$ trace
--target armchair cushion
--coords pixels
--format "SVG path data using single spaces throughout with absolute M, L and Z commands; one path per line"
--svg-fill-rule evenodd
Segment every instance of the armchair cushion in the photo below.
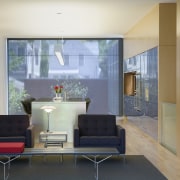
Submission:
M 82 136 L 80 139 L 80 144 L 83 144 L 85 146 L 100 147 L 104 147 L 102 146 L 108 147 L 117 146 L 115 145 L 119 144 L 120 140 L 121 139 L 116 136 Z
M 78 125 L 80 132 L 80 136 L 115 136 L 116 134 L 116 120 L 114 116 L 112 115 L 79 115 L 78 124 Z
M 1 142 L 0 145 L 0 153 L 22 153 L 24 150 L 24 143 L 20 142 L 4 142 L 6 143 Z

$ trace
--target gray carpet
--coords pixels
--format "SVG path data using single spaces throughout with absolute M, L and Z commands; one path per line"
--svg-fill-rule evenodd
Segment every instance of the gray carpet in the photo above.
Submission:
M 42 156 L 36 156 L 32 158 L 32 166 L 29 166 L 29 160 L 24 157 L 18 159 L 12 162 L 11 165 L 10 174 L 8 180 L 95 180 L 95 169 L 93 163 L 90 161 L 81 157 L 78 158 L 77 165 L 75 168 L 74 164 L 74 160 L 73 156 L 64 156 L 63 164 L 59 162 L 59 158 L 56 156 L 48 156 L 45 162 Z M 112 157 L 99 165 L 99 180 L 166 180 L 167 178 L 162 175 L 144 156 L 137 156 L 128 155 L 124 164 L 122 157 Z M 3 167 L 0 163 L 0 179 L 3 179 Z

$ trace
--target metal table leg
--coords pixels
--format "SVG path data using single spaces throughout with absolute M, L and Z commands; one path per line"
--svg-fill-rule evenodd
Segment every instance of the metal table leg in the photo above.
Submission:
M 93 157 L 95 158 L 93 159 L 92 159 L 86 155 L 82 155 L 83 157 L 93 162 L 94 163 L 95 163 L 96 172 L 95 179 L 98 180 L 99 178 L 99 164 L 107 159 L 109 159 L 109 158 L 113 156 L 111 155 L 107 156 L 104 158 L 98 161 L 97 162 L 97 157 L 96 159 L 97 155 Z
M 9 159 L 6 162 L 0 161 L 1 164 L 3 164 L 4 168 L 3 168 L 3 178 L 4 180 L 7 180 L 9 176 L 9 171 L 8 174 L 6 175 L 6 164 L 8 164 L 8 169 L 10 169 L 10 162 L 20 157 L 20 155 L 13 156 L 13 157 L 12 156 L 3 156 Z M 12 157 L 12 158 L 11 157 Z

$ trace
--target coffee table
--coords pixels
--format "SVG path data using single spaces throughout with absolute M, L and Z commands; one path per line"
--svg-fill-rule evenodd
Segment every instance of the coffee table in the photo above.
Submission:
M 95 178 L 97 180 L 99 179 L 99 164 L 108 159 L 114 155 L 120 155 L 118 150 L 117 149 L 117 148 L 79 148 L 53 148 L 49 147 L 51 148 L 29 148 L 25 149 L 22 155 L 27 155 L 33 157 L 31 156 L 38 155 L 75 155 L 75 167 L 77 163 L 76 158 L 77 160 L 77 156 L 82 156 L 95 164 L 96 173 Z M 101 160 L 97 161 L 97 156 L 101 156 L 101 155 L 103 156 Z M 89 156 L 93 156 L 95 158 L 90 158 Z M 30 164 L 32 163 L 30 158 Z

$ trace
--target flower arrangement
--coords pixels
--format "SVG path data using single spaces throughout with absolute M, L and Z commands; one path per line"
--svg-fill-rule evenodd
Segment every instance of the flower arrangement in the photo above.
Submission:
M 61 85 L 56 85 L 55 87 L 54 85 L 54 89 L 56 93 L 62 93 L 63 86 Z

